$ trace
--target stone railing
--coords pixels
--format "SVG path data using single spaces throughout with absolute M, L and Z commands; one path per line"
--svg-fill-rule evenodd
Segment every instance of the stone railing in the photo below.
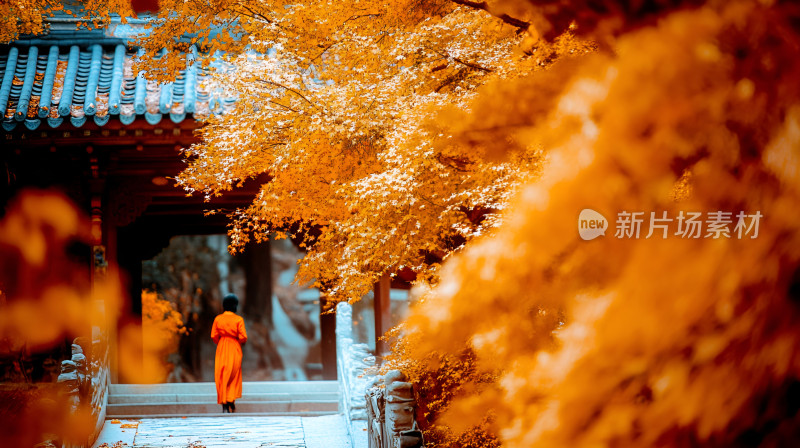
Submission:
M 377 373 L 376 358 L 369 350 L 367 344 L 355 343 L 353 333 L 352 307 L 347 303 L 338 303 L 336 310 L 336 340 L 338 379 L 340 392 L 340 412 L 344 413 L 353 448 L 364 445 L 357 440 L 363 436 L 367 423 L 366 391 L 375 385 L 378 380 Z
M 398 371 L 390 371 L 383 378 L 383 387 L 374 387 L 368 390 L 366 396 L 368 420 L 368 448 L 418 448 L 424 445 L 422 434 L 417 428 L 414 419 L 414 411 L 415 403 L 412 383 L 405 381 L 404 375 Z
M 351 439 L 351 443 L 354 448 L 384 448 L 414 448 L 423 446 L 422 435 L 417 429 L 414 420 L 414 410 L 415 404 L 412 384 L 405 381 L 403 374 L 398 371 L 392 371 L 383 376 L 379 376 L 375 357 L 364 343 L 355 343 L 353 333 L 352 307 L 346 303 L 338 303 L 336 311 L 336 336 L 338 379 L 340 387 L 340 411 L 344 414 Z M 368 441 L 364 443 L 365 431 Z
M 92 446 L 104 423 L 107 408 L 108 394 L 109 369 L 107 344 L 105 335 L 99 327 L 93 327 L 91 342 L 86 338 L 77 338 L 73 341 L 71 359 L 62 361 L 60 374 L 57 381 L 71 406 L 71 412 L 78 412 L 78 408 L 89 409 L 95 426 L 88 435 L 87 440 L 64 440 L 64 448 Z

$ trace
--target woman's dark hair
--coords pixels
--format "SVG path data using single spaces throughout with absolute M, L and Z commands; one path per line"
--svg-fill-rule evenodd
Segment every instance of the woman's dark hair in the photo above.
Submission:
M 238 297 L 234 294 L 227 294 L 223 299 L 222 303 L 224 311 L 230 311 L 235 313 L 237 310 L 239 301 Z

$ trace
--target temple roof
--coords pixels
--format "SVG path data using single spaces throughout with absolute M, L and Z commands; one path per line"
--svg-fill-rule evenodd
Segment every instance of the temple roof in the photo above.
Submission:
M 144 119 L 151 124 L 157 124 L 165 114 L 174 122 L 181 122 L 189 113 L 197 118 L 220 112 L 233 101 L 220 99 L 202 87 L 207 73 L 199 64 L 192 64 L 192 54 L 187 55 L 187 67 L 179 73 L 174 83 L 159 83 L 147 80 L 143 75 L 133 76 L 132 63 L 136 55 L 123 44 L 111 45 L 90 44 L 86 45 L 12 46 L 0 51 L 0 110 L 4 111 L 3 130 L 12 131 L 20 122 L 33 131 L 44 122 L 53 129 L 68 121 L 75 127 L 81 127 L 89 118 L 102 127 L 114 116 L 127 125 L 138 119 Z
M 133 38 L 143 33 L 147 19 L 136 19 L 123 23 L 119 20 L 113 20 L 102 29 L 90 29 L 80 26 L 81 19 L 60 14 L 46 19 L 48 32 L 39 36 L 24 36 L 9 45 L 0 46 L 0 108 L 3 112 L 2 129 L 8 133 L 21 124 L 30 130 L 37 130 L 43 123 L 52 128 L 67 126 L 81 127 L 90 119 L 101 127 L 116 118 L 125 126 L 140 118 L 152 125 L 159 123 L 166 114 L 175 124 L 182 121 L 189 115 L 198 120 L 212 113 L 219 114 L 235 101 L 203 88 L 209 71 L 194 63 L 197 52 L 193 46 L 186 58 L 187 66 L 177 74 L 175 82 L 161 83 L 149 80 L 143 74 L 133 75 L 133 62 L 139 53 L 131 44 Z

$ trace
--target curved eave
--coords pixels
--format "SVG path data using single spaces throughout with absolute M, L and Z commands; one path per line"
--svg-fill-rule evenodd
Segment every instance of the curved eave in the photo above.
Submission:
M 186 56 L 186 68 L 180 71 L 174 83 L 148 83 L 145 73 L 133 78 L 130 67 L 137 54 L 136 50 L 130 50 L 123 44 L 79 46 L 68 41 L 58 45 L 38 46 L 14 45 L 0 49 L 0 107 L 3 112 L 2 129 L 9 133 L 22 123 L 27 130 L 38 130 L 42 124 L 52 128 L 63 126 L 82 127 L 90 121 L 102 127 L 112 120 L 118 120 L 124 125 L 129 125 L 139 119 L 156 125 L 165 118 L 174 123 L 180 123 L 188 117 L 199 120 L 208 116 L 210 111 L 222 113 L 233 105 L 232 98 L 219 98 L 217 94 L 205 91 L 201 87 L 207 74 L 196 61 L 197 55 L 193 47 Z

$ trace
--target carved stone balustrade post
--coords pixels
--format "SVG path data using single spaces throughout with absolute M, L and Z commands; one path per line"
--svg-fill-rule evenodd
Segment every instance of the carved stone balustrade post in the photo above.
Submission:
M 423 438 L 414 421 L 414 413 L 415 403 L 412 384 L 405 381 L 404 375 L 398 371 L 391 371 L 382 377 L 377 375 L 376 357 L 369 352 L 367 345 L 354 343 L 351 305 L 339 302 L 336 313 L 337 359 L 341 399 L 340 411 L 345 415 L 353 446 L 357 446 L 353 438 L 366 428 L 369 448 L 422 448 Z M 377 386 L 383 381 L 383 387 Z
M 422 433 L 416 429 L 414 419 L 414 411 L 415 403 L 412 384 L 405 381 L 405 375 L 399 371 L 390 371 L 383 377 L 384 385 L 385 404 L 384 409 L 385 414 L 383 419 L 385 427 L 384 433 L 388 441 L 388 448 L 413 448 L 422 446 Z
M 89 446 L 101 429 L 105 415 L 105 404 L 107 400 L 107 383 L 108 379 L 107 354 L 101 331 L 93 329 L 93 336 L 91 341 L 87 338 L 77 338 L 72 345 L 72 358 L 61 362 L 61 372 L 58 377 L 57 382 L 71 407 L 70 412 L 76 413 L 81 405 L 90 408 L 95 421 L 94 431 L 89 435 L 89 440 L 69 440 L 64 442 L 64 448 Z M 84 350 L 92 352 L 91 362 L 87 358 Z
M 363 430 L 367 420 L 367 406 L 365 397 L 366 391 L 378 382 L 376 360 L 366 344 L 355 343 L 353 338 L 352 307 L 346 303 L 338 303 L 336 314 L 336 343 L 338 378 L 341 398 L 340 411 L 345 415 L 351 439 L 355 447 L 354 437 Z
M 366 394 L 367 410 L 368 422 L 367 420 L 368 440 L 368 448 L 386 448 L 388 441 L 384 433 L 385 423 L 384 418 L 385 414 L 384 410 L 385 404 L 383 389 L 375 387 L 368 390 Z

